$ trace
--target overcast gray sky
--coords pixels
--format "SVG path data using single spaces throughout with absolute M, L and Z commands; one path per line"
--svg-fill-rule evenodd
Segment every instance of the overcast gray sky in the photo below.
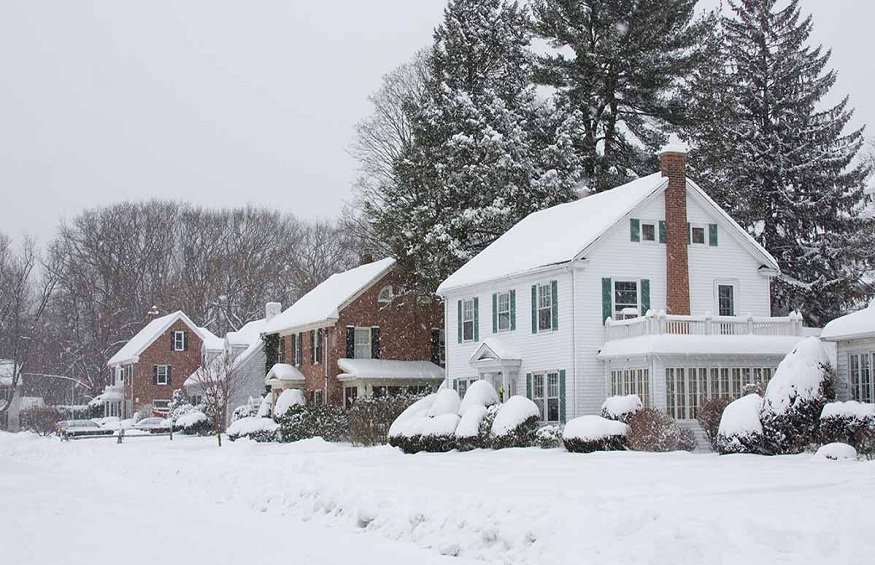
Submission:
M 368 0 L 304 1 L 152 0 L 148 2 L 43 0 L 1 0 L 0 5 L 0 230 L 17 237 L 26 231 L 47 241 L 60 221 L 88 207 L 125 199 L 178 198 L 214 206 L 257 204 L 293 211 L 302 216 L 337 216 L 356 175 L 356 163 L 347 153 L 355 122 L 368 113 L 367 95 L 378 87 L 381 76 L 430 42 L 432 28 L 439 23 L 445 0 Z M 849 94 L 857 112 L 855 124 L 875 123 L 875 70 L 870 58 L 875 44 L 871 32 L 875 3 L 867 0 L 802 0 L 803 9 L 815 13 L 815 40 L 833 48 L 832 65 L 840 71 L 836 94 Z

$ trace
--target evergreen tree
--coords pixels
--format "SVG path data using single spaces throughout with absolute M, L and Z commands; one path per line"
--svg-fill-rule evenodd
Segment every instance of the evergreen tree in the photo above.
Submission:
M 870 166 L 856 157 L 863 143 L 862 130 L 844 131 L 853 113 L 846 98 L 833 107 L 824 107 L 822 101 L 836 81 L 836 72 L 826 69 L 831 52 L 807 45 L 812 28 L 812 17 L 801 18 L 797 0 L 782 9 L 776 9 L 776 0 L 730 0 L 733 16 L 721 18 L 721 24 L 710 40 L 713 58 L 706 72 L 698 75 L 691 91 L 698 120 L 687 133 L 697 148 L 694 159 L 707 190 L 779 261 L 783 275 L 773 283 L 773 305 L 779 312 L 800 309 L 808 322 L 819 326 L 857 304 L 865 292 L 860 279 L 875 257 L 873 223 L 862 215 L 864 200 L 863 190 Z
M 535 0 L 534 5 L 534 29 L 555 51 L 539 58 L 536 75 L 538 82 L 556 88 L 557 108 L 571 126 L 573 149 L 583 159 L 584 179 L 590 189 L 599 191 L 609 189 L 640 175 L 651 173 L 657 165 L 653 154 L 666 140 L 665 129 L 668 124 L 680 124 L 685 117 L 684 104 L 677 94 L 679 86 L 695 63 L 695 46 L 704 26 L 693 22 L 696 0 Z
M 531 212 L 572 199 L 578 169 L 568 135 L 562 134 L 562 123 L 556 123 L 553 112 L 537 103 L 531 75 L 530 35 L 526 10 L 507 0 L 450 0 L 441 25 L 436 29 L 422 99 L 406 105 L 414 139 L 394 162 L 394 182 L 384 184 L 378 198 L 371 197 L 364 202 L 364 215 L 376 235 L 387 245 L 411 275 L 420 292 L 429 293 L 448 275 Z

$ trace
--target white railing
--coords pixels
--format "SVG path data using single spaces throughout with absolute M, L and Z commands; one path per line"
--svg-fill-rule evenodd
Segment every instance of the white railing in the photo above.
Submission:
M 613 320 L 609 317 L 605 323 L 605 337 L 606 341 L 649 335 L 671 334 L 682 335 L 751 335 L 774 336 L 803 336 L 802 316 L 795 311 L 785 317 L 755 317 L 750 314 L 746 316 L 714 316 L 709 313 L 701 316 L 690 316 L 668 315 L 663 311 L 656 312 L 648 311 L 647 315 L 623 320 Z

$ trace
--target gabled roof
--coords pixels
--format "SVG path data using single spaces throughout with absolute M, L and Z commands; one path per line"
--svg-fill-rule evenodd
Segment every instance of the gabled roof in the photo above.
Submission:
M 475 351 L 469 360 L 469 363 L 475 363 L 479 361 L 487 359 L 498 360 L 521 360 L 520 355 L 513 350 L 509 348 L 501 341 L 497 338 L 491 337 L 485 339 Z
M 236 331 L 227 333 L 225 338 L 228 345 L 244 345 L 248 346 L 256 342 L 262 341 L 260 337 L 267 320 L 263 318 L 249 322 Z
M 265 383 L 268 384 L 268 381 L 274 381 L 305 382 L 305 377 L 297 368 L 290 364 L 278 363 L 273 365 L 265 377 Z
M 197 327 L 182 311 L 178 311 L 152 320 L 136 334 L 114 355 L 107 362 L 107 366 L 113 366 L 137 362 L 140 354 L 173 325 L 176 321 L 181 320 L 198 336 L 209 350 L 219 350 L 223 348 L 222 340 L 204 328 Z
M 657 172 L 607 191 L 530 214 L 451 275 L 438 287 L 437 294 L 443 294 L 453 289 L 486 282 L 569 262 L 579 258 L 611 228 L 649 199 L 663 193 L 668 184 L 668 179 Z M 714 209 L 724 226 L 731 229 L 745 248 L 768 268 L 779 271 L 776 260 L 701 189 L 687 177 L 687 192 L 700 200 L 702 204 Z
M 379 279 L 395 265 L 395 259 L 387 258 L 340 273 L 336 273 L 302 297 L 291 306 L 264 325 L 263 333 L 274 333 L 316 325 L 336 320 L 339 316 L 339 312 L 346 304 Z
M 850 338 L 858 338 L 875 337 L 875 300 L 873 300 L 867 308 L 835 319 L 828 323 L 821 332 L 821 338 L 828 341 L 838 341 Z

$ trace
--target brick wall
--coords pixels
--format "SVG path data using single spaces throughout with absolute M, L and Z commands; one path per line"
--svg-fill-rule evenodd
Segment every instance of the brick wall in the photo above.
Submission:
M 126 396 L 133 399 L 133 409 L 136 410 L 144 404 L 150 404 L 155 400 L 170 400 L 174 389 L 182 389 L 184 381 L 201 365 L 202 341 L 194 331 L 182 320 L 177 320 L 170 328 L 159 337 L 139 356 L 139 360 L 134 366 L 132 389 L 130 384 L 126 383 Z M 168 385 L 153 385 L 153 365 L 171 365 L 171 379 Z M 172 351 L 170 343 L 170 337 L 173 331 L 187 331 L 187 351 Z
M 686 180 L 685 167 L 686 156 L 683 152 L 669 152 L 660 154 L 662 176 L 669 178 L 668 188 L 665 193 L 665 213 L 667 245 L 666 249 L 667 303 L 668 314 L 683 315 L 690 315 L 690 297 L 687 238 Z

